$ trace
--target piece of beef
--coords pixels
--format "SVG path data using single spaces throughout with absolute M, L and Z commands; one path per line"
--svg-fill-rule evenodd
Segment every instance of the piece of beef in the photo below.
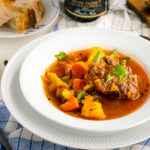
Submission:
M 116 77 L 112 80 L 108 82 L 107 82 L 103 79 L 99 79 L 95 80 L 95 86 L 97 90 L 97 91 L 101 92 L 106 95 L 110 95 L 113 94 L 118 95 L 120 99 L 124 99 L 125 98 L 133 100 L 133 99 L 137 98 L 139 94 L 138 83 L 137 75 L 128 75 L 121 83 L 120 80 L 118 77 Z
M 90 67 L 90 69 L 89 73 L 86 74 L 84 78 L 86 81 L 93 81 L 100 78 L 104 78 L 106 72 L 105 65 L 101 63 L 100 64 L 93 66 Z
M 122 80 L 124 81 L 120 81 L 120 78 L 116 76 L 111 80 L 107 82 L 106 81 L 106 74 L 109 73 L 113 76 L 115 75 L 111 74 L 111 73 L 114 69 L 115 68 L 114 63 L 109 63 L 103 62 L 105 63 L 100 63 L 94 66 L 91 66 L 91 67 L 89 71 L 85 76 L 85 79 L 87 83 L 92 83 L 94 88 L 96 88 L 97 91 L 102 93 L 105 95 L 115 95 L 119 96 L 120 99 L 124 99 L 125 98 L 133 100 L 134 99 L 138 97 L 139 93 L 138 83 L 138 79 L 137 75 L 132 73 L 132 69 L 128 66 L 126 66 L 126 62 L 127 61 L 123 60 L 120 62 L 128 72 L 128 76 L 127 76 Z M 110 58 L 108 57 L 107 57 L 108 59 Z
M 114 56 L 113 57 L 108 55 L 107 55 L 103 57 L 102 60 L 103 61 L 108 65 L 112 65 L 113 66 L 117 65 L 119 60 L 118 57 Z
M 134 99 L 139 96 L 138 80 L 138 78 L 136 74 L 131 74 L 133 75 L 128 75 L 124 81 L 118 85 L 120 90 L 120 96 L 125 97 L 126 99 L 126 97 L 130 99 Z

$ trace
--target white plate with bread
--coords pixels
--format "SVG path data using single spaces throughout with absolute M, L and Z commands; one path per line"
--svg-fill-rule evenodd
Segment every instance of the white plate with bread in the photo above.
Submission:
M 43 30 L 44 30 L 50 26 L 51 26 L 57 17 L 59 13 L 59 5 L 57 0 L 0 0 L 0 38 L 15 38 L 22 37 L 34 34 Z

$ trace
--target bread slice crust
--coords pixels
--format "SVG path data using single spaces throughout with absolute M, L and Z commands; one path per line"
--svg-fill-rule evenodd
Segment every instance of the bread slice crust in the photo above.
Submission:
M 30 3 L 27 3 L 27 0 L 0 0 L 0 4 L 4 5 L 5 8 L 10 10 L 9 12 L 13 13 L 15 12 L 16 14 L 9 17 L 10 18 L 5 19 L 5 21 L 1 22 L 0 21 L 0 26 L 7 22 L 8 25 L 16 29 L 18 33 L 23 33 L 25 29 L 29 27 L 36 28 L 37 23 L 42 19 L 44 13 L 44 9 L 43 5 L 42 0 L 30 0 Z M 1 15 L 0 18 L 1 20 Z

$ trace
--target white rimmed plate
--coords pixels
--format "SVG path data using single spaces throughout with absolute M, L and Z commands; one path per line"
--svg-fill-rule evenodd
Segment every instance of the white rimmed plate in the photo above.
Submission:
M 43 0 L 44 11 L 44 15 L 42 19 L 37 25 L 36 29 L 31 29 L 33 28 L 26 29 L 24 33 L 20 34 L 16 32 L 16 30 L 9 27 L 5 26 L 0 27 L 0 38 L 18 38 L 27 36 L 32 35 L 39 32 L 44 30 L 51 26 L 56 19 L 59 13 L 59 7 L 58 0 Z
M 97 137 L 89 136 L 79 136 L 72 134 L 67 133 L 61 130 L 56 129 L 47 119 L 45 119 L 34 111 L 26 101 L 23 96 L 19 86 L 19 72 L 22 64 L 27 55 L 34 49 L 39 42 L 45 41 L 48 37 L 48 35 L 46 35 L 28 44 L 23 48 L 19 51 L 16 54 L 10 61 L 4 72 L 1 85 L 3 98 L 7 107 L 11 113 L 22 125 L 33 133 L 49 141 L 62 145 L 76 148 L 91 149 L 104 149 L 122 147 L 137 143 L 150 137 L 150 121 L 146 122 L 141 125 L 116 135 L 102 137 L 96 136 Z
M 49 102 L 44 94 L 41 77 L 39 76 L 44 74 L 45 70 L 49 65 L 53 63 L 55 59 L 54 55 L 58 53 L 61 50 L 67 53 L 73 50 L 78 50 L 83 49 L 90 48 L 94 46 L 99 46 L 106 49 L 113 49 L 118 48 L 118 50 L 132 57 L 137 61 L 141 60 L 144 65 L 143 66 L 147 71 L 149 70 L 150 58 L 149 60 L 150 50 L 149 52 L 150 43 L 142 39 L 123 32 L 120 32 L 112 30 L 95 28 L 73 28 L 75 29 L 70 29 L 53 33 L 48 36 L 47 40 L 43 42 L 38 44 L 29 55 L 24 62 L 21 69 L 20 74 L 20 83 L 22 91 L 27 101 L 33 108 L 35 110 L 48 119 L 54 121 L 71 129 L 69 130 L 77 130 L 81 132 L 85 132 L 90 134 L 92 133 L 97 134 L 101 133 L 102 134 L 111 134 L 114 132 L 119 132 L 129 128 L 134 127 L 150 119 L 150 99 L 148 99 L 142 107 L 133 113 L 127 116 L 120 118 L 111 120 L 101 121 L 96 121 L 84 120 L 72 117 L 63 113 L 57 109 Z M 135 58 L 138 57 L 139 59 Z

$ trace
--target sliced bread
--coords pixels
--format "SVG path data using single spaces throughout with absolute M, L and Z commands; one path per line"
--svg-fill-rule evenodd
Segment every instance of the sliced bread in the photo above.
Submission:
M 35 28 L 37 23 L 40 21 L 43 15 L 44 10 L 43 5 L 41 0 L 16 0 L 12 5 L 17 8 L 19 8 L 23 11 L 23 15 L 21 15 L 18 17 L 16 17 L 10 20 L 8 23 L 11 27 L 15 28 L 18 32 L 19 33 L 20 33 L 24 32 L 25 28 L 30 27 L 31 27 Z
M 19 16 L 22 15 L 22 11 L 19 9 L 12 6 L 6 2 L 3 1 L 5 0 L 0 0 L 0 26 L 1 26 L 7 22 L 11 19 Z
M 16 29 L 18 33 L 20 33 L 24 32 L 25 28 L 30 27 L 31 27 L 35 28 L 37 23 L 41 20 L 44 12 L 44 8 L 42 2 L 42 0 L 0 0 L 1 1 L 5 1 L 5 5 L 6 3 L 10 6 L 9 7 L 15 8 L 13 9 L 16 10 L 20 12 L 20 13 L 15 16 L 15 14 L 12 18 L 12 16 L 6 21 L 9 26 Z M 8 7 L 7 5 L 6 9 Z

